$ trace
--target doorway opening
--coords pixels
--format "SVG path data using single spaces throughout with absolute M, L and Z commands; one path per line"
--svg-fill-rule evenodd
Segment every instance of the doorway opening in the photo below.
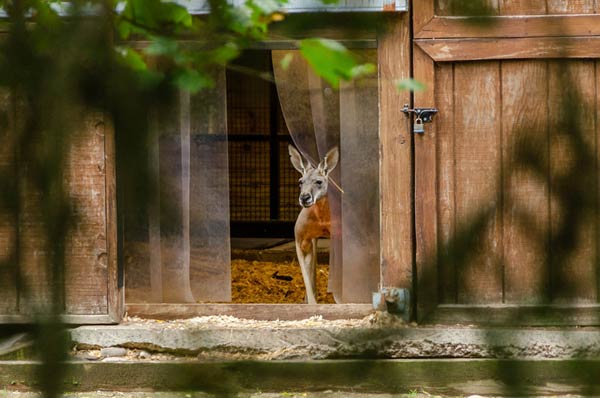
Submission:
M 158 197 L 134 204 L 135 211 L 124 215 L 123 236 L 126 303 L 259 303 L 300 304 L 305 301 L 305 286 L 297 257 L 292 228 L 300 209 L 298 201 L 300 174 L 292 167 L 287 146 L 292 143 L 314 168 L 331 148 L 339 147 L 340 163 L 331 174 L 328 195 L 331 212 L 331 240 L 319 239 L 317 278 L 317 303 L 369 303 L 379 284 L 379 234 L 378 83 L 376 77 L 358 82 L 344 82 L 336 89 L 316 75 L 296 49 L 247 51 L 232 66 L 215 74 L 215 87 L 194 96 L 180 91 L 169 104 L 155 110 L 150 117 L 151 139 L 148 145 L 148 160 L 151 177 L 158 188 Z M 376 62 L 376 49 L 360 49 L 360 56 Z M 126 187 L 124 204 L 129 193 Z
M 298 199 L 298 180 L 300 176 L 292 166 L 288 152 L 288 145 L 294 145 L 285 121 L 274 80 L 271 50 L 251 50 L 243 53 L 226 72 L 227 90 L 227 116 L 229 168 L 229 182 L 232 276 L 232 302 L 245 303 L 303 303 L 305 294 L 301 271 L 297 261 L 294 239 L 294 224 L 300 210 Z M 327 293 L 328 265 L 328 239 L 321 239 L 318 251 L 317 283 L 319 303 L 334 303 L 333 296 Z

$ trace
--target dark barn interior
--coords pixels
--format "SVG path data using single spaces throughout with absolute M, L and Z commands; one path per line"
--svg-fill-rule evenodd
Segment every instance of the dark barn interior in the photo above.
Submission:
M 229 147 L 229 166 L 231 234 L 233 238 L 260 238 L 282 238 L 293 238 L 293 222 L 299 211 L 297 200 L 297 173 L 290 164 L 287 147 L 292 141 L 284 121 L 275 85 L 272 82 L 272 64 L 270 51 L 253 50 L 245 52 L 227 72 L 227 123 Z

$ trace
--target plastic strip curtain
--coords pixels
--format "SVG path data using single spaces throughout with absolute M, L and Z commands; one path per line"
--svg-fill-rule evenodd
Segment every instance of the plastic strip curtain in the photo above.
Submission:
M 159 188 L 159 195 L 147 205 L 147 229 L 129 235 L 125 230 L 126 279 L 132 286 L 126 286 L 126 300 L 146 302 L 171 302 L 178 303 L 208 301 L 231 301 L 230 266 L 228 155 L 226 128 L 225 75 L 223 70 L 217 74 L 217 86 L 209 92 L 205 91 L 193 96 L 186 92 L 180 92 L 169 106 L 163 106 L 151 116 L 150 125 L 149 162 L 155 185 Z
M 330 274 L 328 290 L 332 292 L 337 303 L 359 303 L 371 301 L 371 292 L 378 290 L 379 277 L 378 124 L 378 90 L 376 77 L 359 82 L 345 83 L 336 91 L 315 74 L 297 51 L 285 50 L 275 50 L 272 55 L 276 85 L 285 120 L 295 145 L 306 158 L 316 165 L 329 149 L 337 145 L 341 151 L 340 165 L 329 176 L 335 182 L 329 186 L 329 197 L 332 225 L 332 234 L 330 244 Z M 358 55 L 365 60 L 376 61 L 376 50 L 361 50 Z M 292 61 L 284 68 L 281 61 L 289 53 L 293 54 Z M 342 186 L 342 192 L 335 185 Z

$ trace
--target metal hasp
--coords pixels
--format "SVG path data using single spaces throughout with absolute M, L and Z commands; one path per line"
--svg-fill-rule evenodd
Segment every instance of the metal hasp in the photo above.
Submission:
M 413 109 L 409 108 L 408 104 L 405 104 L 401 110 L 408 118 L 410 115 L 410 113 L 414 113 L 416 117 L 413 128 L 413 132 L 419 134 L 423 134 L 425 130 L 424 129 L 423 123 L 428 123 L 432 122 L 434 115 L 438 112 L 438 108 L 415 108 Z
M 378 292 L 373 293 L 372 299 L 373 309 L 380 311 L 386 311 L 393 314 L 401 314 L 403 318 L 407 323 L 410 319 L 410 293 L 409 289 L 403 288 L 389 288 L 383 288 Z

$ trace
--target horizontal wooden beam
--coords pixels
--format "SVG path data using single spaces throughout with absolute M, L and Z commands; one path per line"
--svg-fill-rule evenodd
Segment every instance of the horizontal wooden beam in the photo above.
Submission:
M 80 315 L 68 314 L 62 316 L 61 319 L 64 323 L 72 325 L 97 324 L 115 324 L 119 322 L 119 319 L 107 314 L 97 315 Z M 31 316 L 18 314 L 10 315 L 3 314 L 5 315 L 0 315 L 0 324 L 31 324 L 37 321 Z
M 414 35 L 416 39 L 453 38 L 509 38 L 542 37 L 589 36 L 600 35 L 600 15 L 545 15 L 543 16 L 507 16 L 480 18 L 476 19 L 461 17 L 435 17 Z
M 439 305 L 425 321 L 425 323 L 442 324 L 468 324 L 492 326 L 595 326 L 600 325 L 600 305 L 581 305 L 565 306 L 543 305 L 539 306 L 507 305 Z
M 222 315 L 227 315 L 239 318 L 262 320 L 293 320 L 304 319 L 314 316 L 321 316 L 325 319 L 359 319 L 367 316 L 374 311 L 371 304 L 319 304 L 315 305 L 301 304 L 158 304 L 132 303 L 126 305 L 126 311 L 128 315 L 146 318 L 166 320 L 190 318 L 199 316 Z
M 526 59 L 573 58 L 600 58 L 600 36 L 598 37 L 560 37 L 538 38 L 494 38 L 472 39 L 421 39 L 415 40 L 416 45 L 420 48 L 436 62 L 468 61 L 475 60 Z
M 575 395 L 596 396 L 600 393 L 600 360 L 567 360 L 561 359 L 515 360 L 469 359 L 380 360 L 365 359 L 361 360 L 273 361 L 135 361 L 123 362 L 81 361 L 64 363 L 62 387 L 66 392 L 107 390 L 112 391 L 148 390 L 163 391 L 201 391 L 207 395 L 236 396 L 238 392 L 256 396 L 268 396 L 256 392 L 275 392 L 283 396 L 282 391 L 298 392 L 307 397 L 344 396 L 351 398 L 373 396 L 377 393 L 387 393 L 402 396 L 412 390 L 447 396 L 464 396 L 482 393 L 499 396 Z M 0 361 L 0 385 L 9 388 L 40 389 L 38 376 L 43 373 L 42 363 L 35 361 Z M 319 393 L 326 390 L 341 391 L 333 394 Z M 151 395 L 148 391 L 144 396 L 172 396 L 172 394 Z

